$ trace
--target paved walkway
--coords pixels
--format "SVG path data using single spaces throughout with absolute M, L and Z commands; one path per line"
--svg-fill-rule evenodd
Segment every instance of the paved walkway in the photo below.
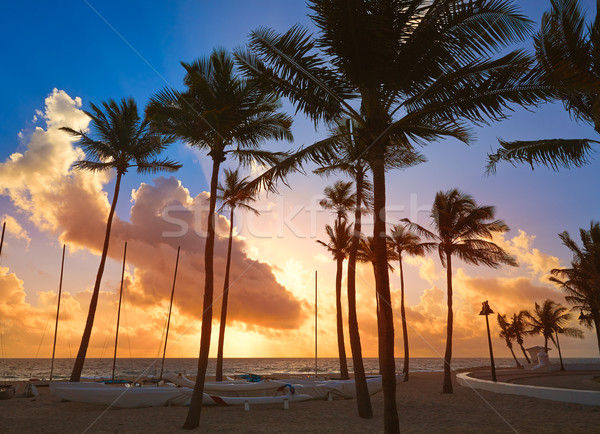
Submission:
M 582 390 L 600 391 L 600 381 L 593 381 L 594 377 L 600 380 L 600 371 L 558 371 L 547 373 L 535 373 L 531 371 L 517 370 L 497 370 L 497 380 L 503 382 L 518 384 L 569 389 Z M 471 374 L 472 377 L 487 380 L 492 380 L 490 371 L 479 371 Z

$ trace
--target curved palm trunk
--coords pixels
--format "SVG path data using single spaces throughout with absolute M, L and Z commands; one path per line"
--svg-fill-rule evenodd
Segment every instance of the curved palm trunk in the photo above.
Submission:
M 409 377 L 409 350 L 408 337 L 407 324 L 405 310 L 405 291 L 403 275 L 403 268 L 401 254 L 399 251 L 399 264 L 401 284 L 401 316 L 403 336 L 404 350 L 404 361 L 403 372 L 404 376 L 403 380 L 404 382 L 408 381 Z
M 452 271 L 451 254 L 446 251 L 447 271 L 447 338 L 444 362 L 444 370 L 443 393 L 453 393 L 453 389 L 451 377 L 452 340 L 453 328 L 453 305 L 452 294 L 453 290 L 452 285 Z
M 223 381 L 223 359 L 224 341 L 228 303 L 229 283 L 230 270 L 232 246 L 233 220 L 234 216 L 234 207 L 232 207 L 230 214 L 230 226 L 228 243 L 228 247 L 225 276 L 224 281 L 224 286 L 222 298 L 221 314 L 218 344 L 216 371 L 216 381 Z
M 399 433 L 399 421 L 396 400 L 396 385 L 394 347 L 394 329 L 388 270 L 386 238 L 386 225 L 385 214 L 386 210 L 385 171 L 384 162 L 385 156 L 383 143 L 375 144 L 373 151 L 374 156 L 372 165 L 374 192 L 374 241 L 375 265 L 376 271 L 375 276 L 376 286 L 379 302 L 378 331 L 379 355 L 379 362 L 382 378 L 384 398 L 384 433 Z
M 343 328 L 343 322 L 341 298 L 342 275 L 343 271 L 343 257 L 341 257 L 336 260 L 337 264 L 336 268 L 336 307 L 337 329 L 337 337 L 339 357 L 341 377 L 344 381 L 349 378 L 345 348 Z
M 201 413 L 203 392 L 209 354 L 212 323 L 213 285 L 214 281 L 213 268 L 214 241 L 215 239 L 215 209 L 217 192 L 218 176 L 220 164 L 220 160 L 213 156 L 213 164 L 210 191 L 210 198 L 208 219 L 207 236 L 205 248 L 205 285 L 203 305 L 201 336 L 197 375 L 190 405 L 186 420 L 183 426 L 184 429 L 194 429 L 198 427 Z
M 83 368 L 90 339 L 97 307 L 99 292 L 104 270 L 108 252 L 112 223 L 118 199 L 122 174 L 118 172 L 116 179 L 113 200 L 108 217 L 102 254 L 91 299 L 84 331 L 81 342 L 69 382 L 79 382 Z
M 597 337 L 597 341 L 599 353 L 600 353 L 600 315 L 597 315 L 597 314 L 593 316 L 593 320 L 596 332 Z
M 548 354 L 548 337 L 544 335 L 545 342 L 544 345 L 545 352 Z
M 565 371 L 565 368 L 563 362 L 561 350 L 559 342 L 558 334 L 555 330 L 556 341 L 556 345 L 559 353 L 560 365 L 561 366 L 560 369 L 561 371 Z
M 507 342 L 507 345 L 510 350 L 514 360 L 515 360 L 517 368 L 518 367 L 522 366 L 521 365 L 516 357 L 515 353 L 514 353 L 512 344 L 509 342 Z
M 526 359 L 528 364 L 531 364 L 531 362 L 527 354 L 522 341 L 520 341 L 519 344 L 522 351 Z M 600 345 L 600 342 L 599 340 L 599 345 Z
M 360 418 L 371 419 L 373 416 L 372 408 L 367 386 L 364 368 L 359 330 L 357 318 L 356 299 L 356 260 L 360 236 L 361 232 L 362 218 L 360 206 L 362 201 L 363 175 L 359 173 L 356 178 L 356 187 L 357 205 L 355 209 L 355 219 L 353 237 L 348 262 L 348 279 L 347 283 L 348 299 L 348 312 L 349 334 L 352 356 L 355 383 L 357 395 L 357 407 Z

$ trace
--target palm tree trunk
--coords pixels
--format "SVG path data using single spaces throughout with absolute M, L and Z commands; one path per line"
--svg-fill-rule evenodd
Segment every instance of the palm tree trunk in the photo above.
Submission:
M 337 336 L 339 357 L 341 377 L 344 381 L 349 378 L 345 349 L 343 326 L 342 308 L 341 299 L 342 274 L 343 272 L 343 257 L 337 258 L 336 283 L 336 307 L 337 329 Z
M 559 342 L 558 334 L 555 330 L 556 341 L 556 345 L 559 353 L 560 367 L 561 365 L 560 369 L 561 371 L 565 371 L 565 368 L 563 362 L 561 350 Z
M 510 350 L 513 357 L 516 363 L 516 366 L 518 367 L 522 366 L 521 365 L 516 357 L 515 353 L 514 353 L 512 344 L 509 343 L 511 342 L 507 342 L 507 345 Z
M 526 359 L 528 364 L 531 364 L 531 362 L 524 347 L 522 342 L 519 343 L 519 344 Z M 600 341 L 599 344 L 600 346 Z
M 409 377 L 409 350 L 408 337 L 407 324 L 405 310 L 405 291 L 403 275 L 403 268 L 401 254 L 399 251 L 399 265 L 401 284 L 401 316 L 403 336 L 404 350 L 404 363 L 403 372 L 404 376 L 403 380 L 404 382 L 408 381 Z
M 444 362 L 444 370 L 443 393 L 453 393 L 453 389 L 451 377 L 452 340 L 453 328 L 453 305 L 452 294 L 453 290 L 452 285 L 452 271 L 451 252 L 445 252 L 447 264 L 447 311 L 447 338 Z
M 369 419 L 373 417 L 372 407 L 368 390 L 363 362 L 359 328 L 357 319 L 356 298 L 356 259 L 361 231 L 362 219 L 361 209 L 363 182 L 363 173 L 358 173 L 356 179 L 356 190 L 357 204 L 355 210 L 355 219 L 353 237 L 348 262 L 348 277 L 347 281 L 348 301 L 348 312 L 349 334 L 352 357 L 357 400 L 357 407 L 360 418 Z
M 224 341 L 228 302 L 229 282 L 232 246 L 233 221 L 234 215 L 234 207 L 232 207 L 230 214 L 230 226 L 228 243 L 228 247 L 225 276 L 224 281 L 224 286 L 222 298 L 221 314 L 218 344 L 216 368 L 216 381 L 223 381 L 223 361 Z
M 203 306 L 201 336 L 197 375 L 189 410 L 184 424 L 182 429 L 194 429 L 198 427 L 201 413 L 204 385 L 209 353 L 212 323 L 213 285 L 214 281 L 213 268 L 214 241 L 215 239 L 215 210 L 219 169 L 221 161 L 217 156 L 213 156 L 213 164 L 210 189 L 210 198 L 208 219 L 207 236 L 205 248 L 205 285 Z
M 548 354 L 548 337 L 546 336 L 544 336 L 545 342 L 544 348 L 546 353 Z
M 112 223 L 118 199 L 122 174 L 123 173 L 117 172 L 113 200 L 107 222 L 104 243 L 101 258 L 91 299 L 84 331 L 81 342 L 70 379 L 70 382 L 79 382 L 83 368 L 94 322 L 95 314 L 98 302 L 99 292 L 104 270 L 108 252 Z
M 399 433 L 399 421 L 396 400 L 396 383 L 394 349 L 394 329 L 388 270 L 386 236 L 386 208 L 385 169 L 384 165 L 385 155 L 385 147 L 381 142 L 374 145 L 372 167 L 374 191 L 374 242 L 376 291 L 378 295 L 379 305 L 378 335 L 379 339 L 379 364 L 382 377 L 384 400 L 384 430 L 386 434 Z
M 593 315 L 593 320 L 596 332 L 597 337 L 597 341 L 599 353 L 600 353 L 600 315 L 594 314 Z

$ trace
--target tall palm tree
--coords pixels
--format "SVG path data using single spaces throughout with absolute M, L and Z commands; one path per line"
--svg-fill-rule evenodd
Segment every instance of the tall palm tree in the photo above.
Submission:
M 353 190 L 353 183 L 340 180 L 335 182 L 333 186 L 327 186 L 324 190 L 324 198 L 319 201 L 319 205 L 326 210 L 331 210 L 335 212 L 337 224 L 340 224 L 342 220 L 347 220 L 347 213 L 354 208 L 356 201 L 356 194 Z
M 366 236 L 368 237 L 362 236 L 359 243 L 357 254 L 357 261 L 365 263 L 369 263 L 373 266 L 374 275 L 377 271 L 377 267 L 376 263 L 378 259 L 375 249 L 375 244 L 374 237 Z M 386 245 L 387 250 L 386 254 L 387 264 L 386 268 L 391 272 L 395 271 L 391 262 L 398 259 L 397 253 L 395 247 L 391 242 L 389 238 L 386 238 Z M 380 318 L 379 314 L 381 309 L 380 305 L 381 303 L 381 298 L 380 293 L 376 291 L 376 298 L 377 314 L 378 322 Z
M 525 349 L 523 345 L 524 341 L 524 336 L 527 332 L 527 323 L 525 319 L 525 315 L 526 311 L 520 311 L 518 314 L 514 312 L 511 324 L 512 330 L 514 332 L 515 338 L 522 351 L 523 354 L 529 365 L 531 362 Z
M 319 201 L 319 205 L 325 209 L 334 211 L 336 215 L 335 230 L 334 234 L 339 237 L 341 242 L 342 234 L 337 231 L 343 231 L 342 222 L 347 222 L 347 214 L 356 205 L 356 195 L 353 191 L 353 183 L 339 180 L 332 186 L 327 186 L 324 190 L 324 198 Z M 348 379 L 348 371 L 345 348 L 343 329 L 343 321 L 341 299 L 342 263 L 348 253 L 349 246 L 343 246 L 343 250 L 344 258 L 340 260 L 336 257 L 337 264 L 336 283 L 336 309 L 338 350 L 340 365 L 340 370 L 342 379 Z M 332 241 L 331 234 L 329 234 Z
M 343 329 L 343 323 L 341 299 L 341 294 L 343 267 L 343 261 L 347 258 L 352 238 L 352 225 L 347 223 L 344 219 L 337 219 L 333 229 L 330 225 L 326 225 L 326 232 L 329 238 L 328 242 L 317 240 L 318 243 L 326 247 L 333 256 L 336 261 L 336 315 L 337 333 L 338 349 L 340 365 L 341 379 L 349 379 L 345 349 Z
M 598 66 L 598 52 L 600 45 L 600 2 L 597 2 L 596 17 L 590 25 L 586 23 L 585 15 L 578 0 L 551 0 L 551 9 L 543 15 L 540 29 L 534 38 L 537 62 L 546 82 L 558 90 L 557 98 L 562 100 L 565 108 L 573 118 L 591 125 L 600 134 L 600 70 Z M 556 170 L 563 168 L 580 167 L 590 162 L 593 146 L 600 143 L 597 139 L 544 139 L 529 141 L 500 142 L 501 148 L 495 153 L 488 156 L 487 172 L 494 172 L 498 163 L 506 161 L 512 164 L 525 163 L 531 166 L 546 166 Z
M 562 360 L 562 356 L 558 339 L 558 333 L 562 333 L 570 337 L 579 338 L 583 339 L 583 334 L 581 330 L 573 327 L 566 327 L 572 316 L 569 312 L 567 308 L 547 298 L 541 307 L 536 301 L 533 313 L 526 312 L 526 316 L 529 322 L 531 330 L 530 334 L 541 334 L 544 338 L 544 350 L 548 353 L 548 340 L 552 341 L 558 347 L 561 366 L 561 370 L 565 370 Z
M 566 300 L 581 312 L 580 323 L 589 328 L 595 328 L 597 337 L 598 348 L 600 352 L 600 222 L 591 221 L 589 230 L 580 229 L 580 237 L 582 241 L 582 247 L 579 247 L 566 231 L 559 235 L 564 245 L 572 251 L 573 257 L 571 268 L 557 269 L 550 270 L 552 274 L 561 278 L 551 277 L 551 281 L 558 283 L 567 294 Z
M 111 99 L 102 103 L 100 108 L 91 102 L 89 111 L 84 111 L 91 120 L 91 133 L 66 127 L 60 129 L 77 138 L 88 159 L 77 161 L 74 165 L 75 169 L 95 172 L 116 170 L 116 177 L 113 198 L 107 221 L 104 242 L 99 266 L 93 290 L 84 331 L 70 380 L 72 382 L 78 382 L 81 376 L 92 331 L 102 278 L 108 253 L 112 223 L 119 195 L 122 177 L 131 167 L 135 167 L 140 174 L 155 173 L 162 170 L 177 171 L 182 165 L 168 159 L 157 159 L 171 140 L 150 130 L 148 120 L 140 118 L 135 101 L 131 98 L 125 98 L 119 103 Z
M 353 131 L 359 127 L 354 120 L 348 119 L 343 122 L 338 122 L 331 132 L 331 137 L 334 137 L 339 147 L 334 155 L 327 161 L 321 161 L 321 167 L 313 171 L 320 175 L 328 175 L 339 172 L 349 176 L 354 180 L 356 187 L 356 203 L 354 209 L 354 231 L 348 259 L 348 276 L 347 280 L 348 302 L 348 314 L 349 332 L 353 363 L 355 385 L 357 392 L 357 407 L 360 418 L 372 418 L 372 409 L 366 381 L 356 309 L 356 260 L 361 236 L 362 224 L 362 215 L 372 208 L 372 186 L 367 178 L 369 166 L 366 157 L 366 151 L 369 145 L 354 138 Z M 388 169 L 397 168 L 406 168 L 426 161 L 423 156 L 416 152 L 397 149 L 387 158 Z
M 446 268 L 447 280 L 447 338 L 445 354 L 444 371 L 443 393 L 452 393 L 451 371 L 453 316 L 452 256 L 456 256 L 467 264 L 484 265 L 495 268 L 502 264 L 517 266 L 516 260 L 500 247 L 491 241 L 494 233 L 503 233 L 510 230 L 503 220 L 495 220 L 495 208 L 491 206 L 478 206 L 473 197 L 456 189 L 445 192 L 437 192 L 431 214 L 435 231 L 434 233 L 417 224 L 403 218 L 416 233 L 433 241 L 431 246 L 437 248 L 442 265 Z
M 282 34 L 268 28 L 260 28 L 251 33 L 249 50 L 238 50 L 237 56 L 247 74 L 276 86 L 280 94 L 289 98 L 296 108 L 316 122 L 329 122 L 350 117 L 360 126 L 353 134 L 368 146 L 366 157 L 373 175 L 375 220 L 373 234 L 379 259 L 376 280 L 377 290 L 383 301 L 379 337 L 379 360 L 384 386 L 384 427 L 386 432 L 399 432 L 399 422 L 396 405 L 393 315 L 386 262 L 385 171 L 385 158 L 393 148 L 408 150 L 416 143 L 424 143 L 443 137 L 454 137 L 468 142 L 468 123 L 502 119 L 509 104 L 533 104 L 546 97 L 550 91 L 537 84 L 535 74 L 530 74 L 532 61 L 524 52 L 518 51 L 496 56 L 505 47 L 526 37 L 532 26 L 510 0 L 386 0 L 374 2 L 366 0 L 310 0 L 311 17 L 319 34 L 314 37 L 304 28 L 297 26 Z M 316 161 L 328 158 L 325 150 L 336 146 L 328 139 L 300 150 L 301 158 Z M 273 184 L 283 178 L 280 171 L 266 173 L 256 185 L 274 189 Z
M 321 167 L 315 170 L 316 174 L 325 175 L 340 172 L 350 176 L 354 181 L 356 185 L 354 211 L 354 229 L 348 255 L 347 286 L 348 310 L 348 327 L 353 365 L 357 407 L 358 413 L 361 418 L 371 419 L 373 415 L 371 403 L 366 380 L 358 322 L 356 303 L 356 265 L 358 248 L 362 229 L 362 214 L 367 211 L 371 192 L 370 184 L 366 178 L 368 166 L 363 157 L 364 145 L 358 144 L 351 135 L 353 122 L 350 118 L 347 123 L 338 122 L 338 131 L 333 131 L 332 135 L 340 138 L 342 145 L 335 158 L 328 161 L 323 161 Z
M 256 216 L 260 213 L 249 204 L 256 201 L 256 197 L 244 190 L 248 183 L 248 177 L 242 178 L 239 173 L 239 169 L 233 171 L 225 169 L 224 187 L 220 183 L 217 187 L 219 194 L 216 199 L 223 203 L 218 212 L 222 212 L 225 207 L 228 207 L 230 211 L 230 221 L 227 256 L 222 301 L 216 367 L 216 381 L 223 381 L 223 358 L 224 342 L 227 314 L 228 303 L 230 271 L 234 220 L 234 212 L 236 208 L 243 210 L 253 212 Z
M 290 116 L 277 111 L 281 104 L 275 96 L 253 82 L 236 76 L 234 60 L 229 53 L 222 49 L 215 49 L 209 57 L 196 60 L 190 64 L 181 62 L 186 71 L 184 79 L 185 91 L 166 88 L 154 95 L 146 108 L 146 112 L 156 130 L 182 140 L 208 153 L 212 160 L 212 171 L 210 185 L 210 196 L 205 249 L 205 273 L 202 326 L 197 378 L 187 419 L 184 424 L 185 430 L 198 427 L 201 411 L 202 398 L 210 344 L 214 279 L 213 264 L 215 229 L 215 211 L 219 168 L 229 155 L 245 165 L 255 162 L 262 164 L 272 164 L 278 161 L 281 155 L 258 149 L 267 140 L 292 140 Z
M 512 341 L 516 339 L 516 335 L 513 328 L 511 323 L 507 319 L 506 315 L 501 315 L 499 312 L 497 315 L 498 324 L 501 330 L 499 334 L 499 337 L 504 339 L 507 346 L 510 350 L 513 357 L 516 363 L 517 367 L 522 367 L 515 355 L 513 350 L 513 346 Z
M 404 376 L 403 381 L 408 381 L 409 377 L 409 353 L 408 334 L 405 307 L 405 292 L 402 257 L 403 253 L 413 256 L 423 256 L 427 250 L 428 244 L 421 243 L 421 239 L 417 234 L 413 232 L 405 225 L 395 225 L 391 230 L 389 239 L 394 248 L 398 259 L 401 284 L 401 315 L 404 350 L 404 361 L 403 372 Z

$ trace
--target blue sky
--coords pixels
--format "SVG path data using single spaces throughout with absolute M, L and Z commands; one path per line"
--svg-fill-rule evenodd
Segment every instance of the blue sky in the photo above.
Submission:
M 215 46 L 230 48 L 244 44 L 250 31 L 262 25 L 284 31 L 296 23 L 310 25 L 305 1 L 257 0 L 200 1 L 114 1 L 12 2 L 5 4 L 0 21 L 0 37 L 4 42 L 0 78 L 2 85 L 2 104 L 0 108 L 0 163 L 16 151 L 22 151 L 36 124 L 32 120 L 36 110 L 43 110 L 45 97 L 57 88 L 82 99 L 84 108 L 91 102 L 99 103 L 110 98 L 135 97 L 141 111 L 150 96 L 167 84 L 180 89 L 184 70 L 179 63 L 208 55 Z M 565 262 L 570 259 L 568 252 L 561 244 L 556 234 L 568 229 L 574 237 L 578 228 L 588 226 L 591 219 L 600 219 L 600 192 L 596 187 L 600 165 L 599 159 L 584 168 L 557 173 L 543 168 L 532 170 L 523 166 L 500 165 L 497 175 L 486 177 L 484 171 L 487 153 L 497 148 L 497 137 L 509 140 L 547 138 L 595 138 L 596 133 L 588 125 L 580 125 L 571 120 L 561 104 L 548 104 L 536 109 L 516 109 L 510 120 L 475 130 L 477 141 L 470 147 L 452 140 L 431 144 L 422 150 L 429 162 L 409 170 L 388 174 L 388 206 L 409 209 L 412 197 L 417 197 L 417 204 L 427 208 L 437 191 L 456 187 L 473 195 L 480 204 L 497 205 L 498 217 L 505 219 L 515 235 L 519 229 L 536 236 L 534 247 Z M 184 166 L 177 176 L 193 196 L 207 189 L 206 178 L 198 159 L 203 157 L 178 144 L 170 147 L 169 156 L 182 162 Z M 320 192 L 331 181 L 294 175 L 290 180 L 293 191 L 282 189 L 285 194 L 300 201 Z M 296 117 L 293 129 L 296 140 L 293 145 L 281 144 L 284 148 L 309 144 L 323 134 L 301 117 Z M 128 174 L 124 181 L 122 198 L 117 211 L 120 218 L 127 221 L 131 204 L 127 196 L 131 189 L 138 188 L 142 178 Z M 550 3 L 546 0 L 517 1 L 531 19 L 537 22 Z M 14 211 L 5 195 L 0 200 L 0 214 Z M 44 255 L 57 253 L 58 246 L 45 247 L 39 253 Z M 595 1 L 583 0 L 582 4 L 594 14 Z M 390 219 L 409 217 L 406 212 L 390 213 Z M 419 222 L 426 225 L 429 221 L 426 212 L 419 214 Z M 420 293 L 415 294 L 408 301 L 416 302 Z M 33 234 L 37 231 L 30 225 L 24 224 Z M 22 131 L 25 138 L 20 140 L 16 134 Z M 105 189 L 112 194 L 112 183 Z
M 151 94 L 167 84 L 180 88 L 183 73 L 179 61 L 207 55 L 214 46 L 232 47 L 245 43 L 251 30 L 263 24 L 283 31 L 296 23 L 309 24 L 305 1 L 207 1 L 130 1 L 125 8 L 122 2 L 67 1 L 57 3 L 39 2 L 29 3 L 7 2 L 0 24 L 0 34 L 4 42 L 4 61 L 0 69 L 3 103 L 0 109 L 0 160 L 4 159 L 19 147 L 18 131 L 31 131 L 34 111 L 43 108 L 43 100 L 55 87 L 82 98 L 85 107 L 91 100 L 97 103 L 109 98 L 134 97 L 142 109 Z M 525 210 L 532 199 L 528 192 L 535 191 L 536 201 L 546 197 L 552 204 L 546 212 L 547 219 L 556 223 L 543 236 L 565 229 L 573 230 L 597 215 L 598 208 L 591 205 L 598 202 L 592 192 L 581 189 L 598 165 L 593 165 L 585 169 L 557 174 L 542 168 L 531 174 L 527 168 L 502 166 L 495 177 L 484 179 L 482 175 L 486 152 L 496 145 L 495 137 L 508 139 L 550 137 L 594 137 L 591 128 L 575 124 L 558 104 L 540 108 L 533 114 L 518 111 L 511 120 L 477 131 L 478 141 L 471 149 L 456 143 L 433 144 L 425 150 L 429 163 L 410 171 L 411 185 L 415 193 L 429 194 L 451 185 L 459 186 L 478 197 L 487 192 L 481 188 L 491 188 L 498 202 L 524 208 L 519 223 L 545 226 L 534 210 Z M 195 192 L 206 188 L 193 165 L 186 164 L 178 177 Z M 295 128 L 296 146 L 312 140 L 316 135 L 310 125 L 297 118 Z M 519 2 L 526 15 L 537 21 L 549 2 L 543 0 Z M 191 158 L 190 153 L 180 146 L 175 146 L 169 151 L 173 157 L 185 163 Z M 587 0 L 583 2 L 593 12 L 595 2 Z M 130 176 L 128 187 L 132 187 L 140 181 Z M 422 179 L 433 174 L 440 182 Z M 422 183 L 432 187 L 423 191 Z M 416 186 L 412 179 L 420 179 Z M 456 161 L 452 168 L 447 164 Z
M 129 1 L 124 8 L 122 2 L 66 1 L 57 3 L 39 2 L 32 3 L 12 2 L 6 4 L 0 22 L 0 36 L 4 42 L 4 61 L 0 67 L 3 101 L 0 111 L 0 161 L 4 160 L 16 150 L 22 150 L 22 141 L 16 135 L 22 130 L 26 136 L 33 128 L 32 120 L 36 109 L 43 109 L 43 100 L 55 87 L 82 98 L 85 108 L 90 101 L 98 103 L 109 98 L 134 97 L 142 110 L 150 95 L 167 84 L 180 88 L 184 69 L 178 63 L 209 54 L 215 45 L 230 48 L 244 44 L 250 31 L 262 25 L 284 30 L 296 23 L 310 25 L 304 1 L 216 1 Z M 423 150 L 430 162 L 415 168 L 389 176 L 390 185 L 401 185 L 398 198 L 388 195 L 390 203 L 408 203 L 409 194 L 417 194 L 421 203 L 430 201 L 436 191 L 456 186 L 472 194 L 481 202 L 497 205 L 501 216 L 515 229 L 535 230 L 541 247 L 550 249 L 554 255 L 565 256 L 555 233 L 566 229 L 572 232 L 600 216 L 598 205 L 600 193 L 589 185 L 599 167 L 598 161 L 582 169 L 556 173 L 543 168 L 532 171 L 526 167 L 500 166 L 497 175 L 485 178 L 483 172 L 487 152 L 496 147 L 496 138 L 515 139 L 595 137 L 591 127 L 574 123 L 559 104 L 547 104 L 531 112 L 518 108 L 510 120 L 475 130 L 478 140 L 470 147 L 451 141 L 434 143 Z M 199 175 L 198 156 L 182 146 L 172 146 L 169 155 L 185 164 L 178 176 L 194 195 L 207 188 L 205 175 Z M 305 119 L 295 117 L 295 147 L 312 142 L 319 135 Z M 527 16 L 537 22 L 549 3 L 545 0 L 531 0 L 519 3 Z M 129 175 L 124 182 L 127 190 L 139 186 L 140 178 Z M 119 215 L 126 220 L 129 205 L 124 200 L 119 207 Z M 581 2 L 593 14 L 595 4 L 592 0 Z M 8 205 L 5 198 L 0 200 L 2 206 Z

